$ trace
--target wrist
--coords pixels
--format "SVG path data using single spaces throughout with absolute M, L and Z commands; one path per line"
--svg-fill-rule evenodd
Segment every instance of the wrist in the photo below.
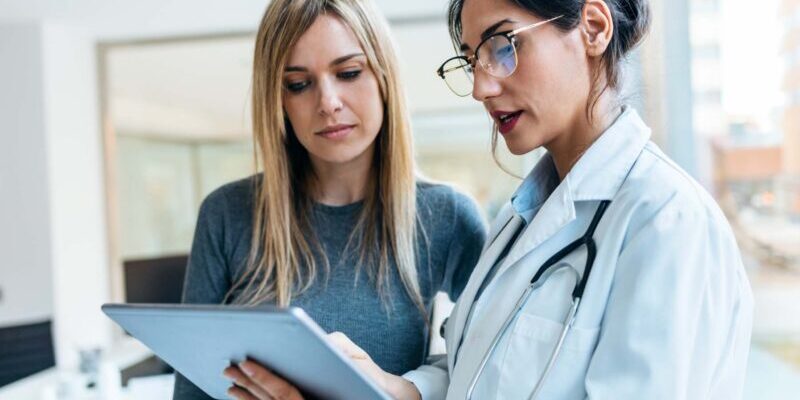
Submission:
M 400 376 L 387 373 L 385 373 L 384 381 L 385 383 L 384 387 L 390 396 L 397 400 L 421 400 L 421 396 L 415 385 L 411 382 Z

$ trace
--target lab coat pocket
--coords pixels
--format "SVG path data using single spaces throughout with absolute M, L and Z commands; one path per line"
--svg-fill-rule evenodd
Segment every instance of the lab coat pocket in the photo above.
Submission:
M 539 380 L 550 357 L 556 346 L 563 327 L 562 323 L 532 314 L 521 313 L 505 341 L 507 345 L 503 357 L 498 388 L 497 399 L 527 399 Z M 583 399 L 586 395 L 584 382 L 587 368 L 598 338 L 599 328 L 581 328 L 573 326 L 568 333 L 554 366 L 547 378 L 540 394 L 539 399 Z

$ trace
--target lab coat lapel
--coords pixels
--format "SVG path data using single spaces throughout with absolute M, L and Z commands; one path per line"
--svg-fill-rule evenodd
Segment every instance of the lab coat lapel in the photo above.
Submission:
M 447 335 L 447 353 L 456 356 L 463 331 L 473 302 L 478 290 L 499 256 L 508 240 L 505 236 L 514 235 L 512 229 L 507 229 L 512 222 L 515 214 L 510 207 L 506 207 L 501 212 L 490 230 L 489 239 L 467 285 L 460 296 L 446 327 Z M 448 363 L 451 371 L 454 364 L 455 357 L 448 357 Z
M 502 208 L 495 220 L 487 236 L 487 240 L 482 251 L 484 252 L 497 240 L 498 236 L 511 220 L 514 215 L 514 209 L 508 206 Z
M 557 233 L 576 218 L 576 213 L 568 178 L 559 185 L 543 205 L 529 225 L 519 238 L 497 273 L 497 277 L 502 274 L 526 255 Z
M 517 299 L 522 293 L 525 287 L 518 292 L 512 292 L 505 288 L 504 297 L 511 300 L 502 302 L 499 306 L 488 310 L 483 305 L 473 304 L 475 293 L 471 292 L 471 297 L 460 299 L 458 331 L 454 333 L 455 342 L 470 346 L 469 351 L 462 351 L 457 356 L 455 364 L 450 366 L 453 375 L 450 381 L 459 382 L 458 387 L 451 387 L 452 398 L 464 398 L 467 388 L 483 357 L 487 353 L 494 338 L 501 328 L 506 317 L 512 313 Z M 562 183 L 551 195 L 519 238 L 494 276 L 495 280 L 520 260 L 575 219 L 575 210 L 568 186 Z M 487 255 L 492 250 L 500 251 L 513 237 L 513 233 L 506 238 L 501 235 L 492 245 L 492 249 L 487 251 Z M 473 312 L 469 330 L 463 339 L 464 325 L 470 306 L 479 308 Z M 481 261 L 480 265 L 487 264 L 489 269 L 496 259 L 497 254 L 493 254 L 491 263 Z

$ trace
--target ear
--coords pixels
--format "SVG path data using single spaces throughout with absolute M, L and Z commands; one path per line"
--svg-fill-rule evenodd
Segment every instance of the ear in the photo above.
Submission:
M 613 35 L 614 25 L 611 11 L 604 0 L 586 0 L 581 15 L 581 20 L 580 25 L 582 32 L 583 41 L 587 51 L 587 55 L 591 57 L 599 57 L 605 52 L 609 45 Z

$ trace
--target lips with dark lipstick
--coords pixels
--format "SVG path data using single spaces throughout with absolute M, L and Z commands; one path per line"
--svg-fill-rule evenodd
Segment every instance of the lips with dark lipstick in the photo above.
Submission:
M 506 134 L 510 132 L 515 126 L 522 114 L 522 110 L 513 112 L 499 111 L 495 111 L 491 113 L 492 116 L 498 124 L 498 128 L 501 134 Z

